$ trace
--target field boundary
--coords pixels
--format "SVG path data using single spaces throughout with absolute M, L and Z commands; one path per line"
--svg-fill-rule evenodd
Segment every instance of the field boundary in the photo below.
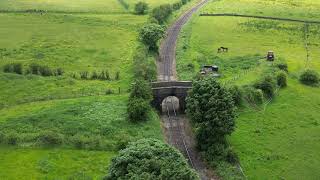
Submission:
M 289 18 L 283 18 L 277 17 L 265 16 L 247 15 L 242 14 L 228 13 L 220 13 L 216 14 L 212 13 L 201 13 L 200 16 L 218 16 L 216 17 L 222 16 L 239 17 L 253 18 L 260 19 L 267 19 L 271 20 L 286 21 L 294 22 L 305 23 L 316 24 L 320 24 L 320 21 L 306 20 L 297 19 Z

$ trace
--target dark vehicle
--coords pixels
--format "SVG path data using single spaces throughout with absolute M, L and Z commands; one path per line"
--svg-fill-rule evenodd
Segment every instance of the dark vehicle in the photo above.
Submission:
M 275 58 L 274 53 L 273 51 L 268 51 L 267 56 L 268 57 L 266 57 L 268 61 L 274 61 Z

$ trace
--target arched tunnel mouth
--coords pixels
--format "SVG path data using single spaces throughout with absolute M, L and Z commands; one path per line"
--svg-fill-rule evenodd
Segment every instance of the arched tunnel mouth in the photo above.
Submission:
M 164 98 L 162 102 L 161 103 L 161 113 L 164 114 L 169 113 L 167 112 L 171 113 L 175 113 L 177 114 L 180 110 L 180 104 L 179 99 L 175 96 L 169 96 L 165 98 Z

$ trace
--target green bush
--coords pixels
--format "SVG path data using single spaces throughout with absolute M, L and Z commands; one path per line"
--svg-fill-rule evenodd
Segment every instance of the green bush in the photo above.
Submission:
M 124 149 L 119 152 L 118 156 L 113 159 L 109 168 L 108 174 L 103 180 L 126 179 L 153 179 L 158 180 L 162 179 L 187 180 L 196 180 L 200 179 L 197 174 L 188 164 L 186 160 L 178 150 L 167 144 L 155 139 L 141 139 L 137 141 L 132 143 L 131 143 Z
M 142 27 L 139 32 L 139 37 L 142 42 L 151 50 L 155 51 L 158 49 L 157 42 L 164 36 L 165 32 L 165 30 L 163 26 L 153 23 L 149 24 L 147 24 Z
M 257 104 L 258 105 L 263 103 L 263 94 L 262 90 L 253 88 L 254 87 L 248 86 L 244 86 L 243 89 L 243 93 L 244 97 L 248 103 L 255 104 Z
M 141 98 L 137 98 L 133 97 L 135 98 L 129 98 L 129 100 L 127 110 L 129 116 L 129 120 L 133 122 L 143 121 L 147 120 L 148 113 L 150 109 L 150 103 L 145 100 Z
M 135 4 L 135 13 L 139 15 L 141 15 L 145 14 L 148 8 L 148 4 L 144 2 L 140 2 L 142 1 L 138 2 L 139 3 Z
M 7 134 L 5 138 L 7 143 L 7 144 L 12 145 L 16 145 L 18 143 L 19 139 L 19 135 L 18 134 L 14 132 L 11 132 Z
M 21 63 L 13 63 L 9 64 L 6 64 L 3 68 L 3 72 L 8 73 L 10 73 L 23 74 L 23 70 L 22 65 Z
M 95 71 L 93 71 L 91 75 L 91 79 L 94 80 L 98 79 L 99 77 L 97 72 Z
M 183 4 L 181 3 L 183 2 L 177 2 L 172 5 L 173 10 L 177 10 L 181 8 Z
M 308 69 L 309 70 L 305 70 L 300 76 L 300 82 L 306 85 L 312 85 L 310 86 L 318 84 L 320 80 L 319 78 L 319 74 L 316 71 Z
M 143 79 L 149 82 L 156 80 L 156 73 L 157 75 L 156 69 L 156 65 L 154 60 L 152 59 L 154 58 L 148 58 L 148 53 L 147 48 L 143 47 L 138 47 L 133 57 L 134 75 L 136 79 Z
M 46 131 L 42 132 L 38 137 L 38 141 L 42 144 L 47 145 L 58 145 L 62 144 L 63 140 L 63 139 L 62 135 L 51 131 Z
M 239 87 L 235 85 L 229 88 L 229 93 L 230 91 L 233 100 L 235 104 L 235 105 L 239 106 L 237 105 L 241 105 L 242 99 L 242 93 Z
M 120 72 L 118 70 L 115 75 L 115 80 L 120 80 Z
M 276 64 L 276 65 L 279 69 L 283 71 L 288 72 L 288 67 L 287 63 L 283 63 L 285 62 L 281 63 Z
M 151 91 L 152 93 L 151 87 L 148 82 L 144 81 L 146 80 L 137 79 L 131 84 L 130 91 L 130 98 L 141 98 L 149 102 L 151 101 L 152 97 Z
M 165 5 L 160 5 L 160 6 L 153 9 L 151 13 L 151 17 L 157 20 L 159 24 L 164 24 L 167 20 L 173 11 L 173 9 L 171 5 L 169 4 L 163 4 Z
M 261 89 L 265 95 L 269 98 L 272 98 L 274 95 L 276 87 L 276 82 L 274 78 L 270 75 L 264 77 L 263 78 L 254 84 L 253 86 L 258 89 Z
M 84 71 L 80 72 L 80 78 L 82 79 L 86 79 L 84 80 L 89 79 L 89 75 L 88 71 Z
M 52 70 L 47 66 L 41 66 L 40 64 L 39 68 L 38 73 L 39 71 L 39 75 L 44 76 L 52 76 L 53 74 Z
M 184 6 L 189 0 L 181 0 L 181 2 Z
M 287 86 L 287 74 L 283 71 L 279 71 L 281 72 L 278 72 L 276 77 L 277 81 L 277 85 L 282 88 Z

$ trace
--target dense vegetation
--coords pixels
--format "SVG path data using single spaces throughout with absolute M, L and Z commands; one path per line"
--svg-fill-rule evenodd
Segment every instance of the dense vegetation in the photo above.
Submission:
M 196 130 L 197 145 L 200 151 L 203 151 L 207 160 L 211 163 L 218 164 L 222 160 L 227 160 L 227 157 L 233 156 L 228 151 L 228 145 L 226 137 L 231 134 L 234 130 L 235 126 L 235 109 L 234 102 L 232 98 L 231 94 L 227 89 L 222 87 L 213 77 L 198 80 L 193 82 L 193 86 L 187 98 L 187 112 L 193 123 Z
M 108 176 L 106 176 L 105 180 L 122 179 L 154 179 L 158 180 L 163 179 L 177 179 L 192 180 L 199 179 L 198 175 L 189 166 L 186 160 L 180 152 L 174 148 L 158 140 L 152 139 L 143 139 L 129 144 L 125 149 L 120 151 L 118 156 L 113 159 L 109 171 Z

